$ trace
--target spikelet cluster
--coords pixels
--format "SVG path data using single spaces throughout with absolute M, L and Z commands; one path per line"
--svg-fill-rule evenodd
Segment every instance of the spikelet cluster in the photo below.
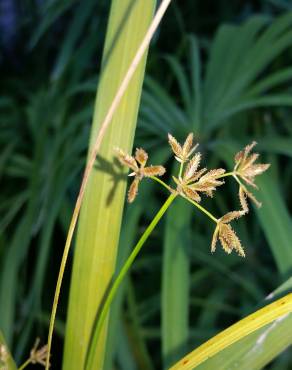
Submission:
M 157 176 L 161 176 L 165 173 L 165 169 L 162 165 L 145 167 L 148 160 L 148 155 L 146 151 L 141 148 L 137 148 L 134 157 L 127 154 L 121 149 L 117 148 L 116 151 L 117 156 L 121 164 L 131 169 L 133 172 L 130 173 L 129 176 L 134 176 L 134 179 L 129 189 L 128 194 L 128 202 L 131 203 L 135 200 L 138 192 L 138 187 L 141 180 L 145 177 Z
M 177 192 L 197 202 L 201 202 L 201 197 L 199 193 L 203 193 L 211 197 L 213 196 L 213 192 L 215 191 L 217 186 L 224 184 L 224 181 L 218 179 L 224 174 L 225 170 L 221 168 L 211 170 L 207 172 L 206 168 L 199 169 L 199 166 L 201 158 L 201 153 L 196 153 L 193 157 L 189 162 L 182 176 L 177 177 L 172 177 L 177 185 Z
M 253 142 L 235 155 L 235 166 L 233 172 L 225 175 L 232 175 L 240 185 L 239 188 L 239 198 L 242 209 L 226 213 L 225 215 L 218 219 L 212 216 L 205 210 L 208 215 L 216 222 L 216 226 L 211 245 L 211 252 L 215 252 L 218 241 L 225 252 L 229 254 L 233 251 L 237 252 L 239 256 L 245 257 L 245 252 L 237 235 L 230 223 L 246 214 L 249 210 L 247 201 L 247 197 L 258 206 L 262 205 L 248 189 L 247 185 L 257 189 L 255 182 L 255 177 L 261 174 L 269 168 L 270 164 L 265 164 L 255 163 L 259 156 L 257 153 L 251 153 L 256 143 Z M 202 210 L 203 208 L 197 204 L 202 200 L 202 194 L 212 197 L 217 188 L 224 184 L 225 169 L 221 168 L 213 169 L 208 171 L 207 168 L 200 168 L 200 165 L 202 156 L 200 152 L 195 152 L 199 144 L 193 144 L 193 135 L 191 132 L 187 137 L 183 144 L 180 144 L 172 135 L 168 134 L 168 141 L 176 159 L 181 165 L 178 177 L 172 176 L 176 186 L 175 190 L 164 184 L 169 190 L 189 200 Z M 133 170 L 129 175 L 134 177 L 128 192 L 128 202 L 133 202 L 138 192 L 138 187 L 141 180 L 145 177 L 151 177 L 159 181 L 155 176 L 162 176 L 166 171 L 164 167 L 160 165 L 145 167 L 148 160 L 148 154 L 144 149 L 137 148 L 134 156 L 129 155 L 120 149 L 116 149 L 117 156 L 121 164 Z
M 31 351 L 30 352 L 30 362 L 33 364 L 39 364 L 45 366 L 46 366 L 46 361 L 48 354 L 48 352 L 47 345 L 43 346 L 39 348 L 40 339 L 38 338 L 37 338 Z
M 248 145 L 241 151 L 236 154 L 234 159 L 235 161 L 234 173 L 240 178 L 248 185 L 252 186 L 253 188 L 258 189 L 257 185 L 255 183 L 255 177 L 261 174 L 267 170 L 270 166 L 270 164 L 255 163 L 259 156 L 259 153 L 251 153 L 252 150 L 257 143 L 255 141 Z M 254 202 L 257 207 L 261 207 L 261 204 L 256 198 L 251 191 L 250 191 L 242 183 L 239 188 L 239 197 L 242 209 L 246 212 L 249 210 L 247 202 L 247 198 Z
M 230 223 L 232 221 L 239 218 L 245 214 L 245 211 L 233 211 L 229 212 L 219 219 L 213 235 L 211 247 L 211 252 L 215 252 L 218 238 L 225 252 L 229 254 L 234 250 L 240 255 L 238 256 L 245 257 L 245 253 L 240 241 L 240 240 L 231 226 Z
M 196 149 L 198 145 L 199 144 L 193 145 L 193 135 L 191 132 L 187 137 L 183 145 L 182 145 L 170 134 L 168 134 L 168 140 L 174 154 L 175 154 L 175 158 L 178 162 L 183 163 L 187 161 Z

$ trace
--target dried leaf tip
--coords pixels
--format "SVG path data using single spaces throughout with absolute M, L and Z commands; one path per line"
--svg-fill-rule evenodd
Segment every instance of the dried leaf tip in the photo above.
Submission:
M 186 162 L 196 149 L 198 145 L 199 144 L 197 144 L 193 146 L 193 135 L 191 132 L 187 137 L 183 145 L 182 145 L 170 134 L 168 134 L 168 141 L 175 155 L 176 160 L 182 163 Z
M 162 176 L 166 171 L 164 167 L 159 165 L 157 166 L 153 166 L 145 167 L 148 160 L 148 154 L 145 150 L 141 148 L 137 148 L 135 152 L 135 157 L 129 155 L 119 148 L 116 148 L 116 154 L 121 164 L 134 171 L 128 175 L 130 176 L 134 176 L 134 180 L 130 186 L 128 193 L 128 202 L 131 203 L 134 201 L 138 193 L 138 189 L 140 181 L 145 177 L 158 176 Z
M 255 177 L 261 174 L 267 170 L 270 166 L 270 164 L 255 163 L 259 156 L 259 153 L 251 153 L 252 150 L 257 143 L 254 141 L 245 147 L 242 151 L 238 152 L 235 156 L 235 162 L 234 173 L 243 180 L 245 181 L 245 183 L 257 189 L 258 188 L 254 181 L 255 181 Z M 239 195 L 240 201 L 242 208 L 245 212 L 248 212 L 247 198 L 254 202 L 257 207 L 261 207 L 261 204 L 256 198 L 245 186 L 241 185 L 239 191 Z
M 216 246 L 218 238 L 225 252 L 229 254 L 234 250 L 240 255 L 238 256 L 245 257 L 245 253 L 240 241 L 238 237 L 233 229 L 229 223 L 235 219 L 237 219 L 242 216 L 247 212 L 244 211 L 233 211 L 226 214 L 218 220 L 212 239 L 211 250 L 212 254 L 216 250 Z
M 199 170 L 199 168 L 201 157 L 201 153 L 197 152 L 189 162 L 184 172 L 183 176 L 178 178 L 174 177 L 173 178 L 177 185 L 177 191 L 181 194 L 199 203 L 202 197 L 198 194 L 201 192 L 207 195 L 212 197 L 216 187 L 221 185 L 225 182 L 219 179 L 225 171 L 224 169 L 217 169 L 211 170 L 206 173 L 207 169 L 205 168 Z

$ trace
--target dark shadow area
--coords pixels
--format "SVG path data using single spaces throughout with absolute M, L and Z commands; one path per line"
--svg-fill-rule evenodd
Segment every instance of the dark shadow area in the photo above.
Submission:
M 109 175 L 110 175 L 112 184 L 109 190 L 106 202 L 106 205 L 108 206 L 112 203 L 114 196 L 116 188 L 117 190 L 118 184 L 122 181 L 127 181 L 127 175 L 126 175 L 123 167 L 120 163 L 117 158 L 114 158 L 112 162 L 106 159 L 99 155 L 96 157 L 95 170 L 105 173 Z

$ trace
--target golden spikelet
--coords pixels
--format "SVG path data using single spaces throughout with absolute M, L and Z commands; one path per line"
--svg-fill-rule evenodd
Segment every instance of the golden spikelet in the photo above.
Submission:
M 258 201 L 254 195 L 244 187 L 240 185 L 239 190 L 239 195 L 240 203 L 242 207 L 243 211 L 244 211 L 247 213 L 249 210 L 247 200 L 248 197 L 259 209 L 262 205 L 262 203 Z
M 191 132 L 187 137 L 183 145 L 179 144 L 177 140 L 170 134 L 168 134 L 168 141 L 175 155 L 176 160 L 182 163 L 186 162 L 195 150 L 197 148 L 198 144 L 197 143 L 194 147 L 193 144 L 193 135 Z
M 146 151 L 144 149 L 140 148 L 136 148 L 135 157 L 136 161 L 142 166 L 146 166 L 145 165 L 148 159 L 148 155 Z
M 259 158 L 259 154 L 255 153 L 250 154 L 251 151 L 256 144 L 256 142 L 252 142 L 252 143 L 246 146 L 242 151 L 238 152 L 235 156 L 235 163 L 234 172 L 240 177 L 248 184 L 256 188 L 258 188 L 254 182 L 254 178 L 259 175 L 266 171 L 270 166 L 270 164 L 260 164 L 262 163 L 257 164 L 253 163 Z
M 207 169 L 205 168 L 199 170 L 199 167 L 201 159 L 201 153 L 197 152 L 190 160 L 183 174 L 183 176 L 178 178 L 174 177 L 173 178 L 177 185 L 177 192 L 197 202 L 200 202 L 201 198 L 198 192 L 202 192 L 211 197 L 216 189 L 216 187 L 221 185 L 225 182 L 218 179 L 224 174 L 225 170 L 223 169 L 217 169 L 211 170 L 206 173 Z
M 238 237 L 233 229 L 229 223 L 233 220 L 238 218 L 244 215 L 246 213 L 243 211 L 233 211 L 226 214 L 218 220 L 213 236 L 211 246 L 211 252 L 215 252 L 218 238 L 225 252 L 229 254 L 234 250 L 237 252 L 239 256 L 245 257 L 245 253 L 240 241 Z
M 131 203 L 134 201 L 138 193 L 139 184 L 143 177 L 161 176 L 165 173 L 165 168 L 159 165 L 157 166 L 153 166 L 145 167 L 148 159 L 148 155 L 146 151 L 141 148 L 137 148 L 135 152 L 135 157 L 129 155 L 122 150 L 117 147 L 116 152 L 117 157 L 122 165 L 127 166 L 134 171 L 128 175 L 130 176 L 134 176 L 134 180 L 130 186 L 128 193 L 128 202 Z
M 261 174 L 267 170 L 270 166 L 270 164 L 260 164 L 262 163 L 255 164 L 255 161 L 258 159 L 259 155 L 258 153 L 251 153 L 252 150 L 257 143 L 255 141 L 245 147 L 242 151 L 238 152 L 235 156 L 235 162 L 234 173 L 246 183 L 254 188 L 259 189 L 255 183 L 255 177 Z M 257 207 L 261 207 L 261 204 L 251 192 L 244 186 L 240 184 L 239 193 L 239 197 L 242 208 L 245 212 L 248 212 L 248 207 L 247 198 L 254 202 Z
M 44 346 L 38 349 L 39 344 L 40 340 L 41 339 L 37 338 L 33 347 L 30 353 L 30 360 L 32 364 L 39 364 L 44 366 L 46 365 L 46 361 L 48 354 L 47 349 L 47 345 Z
M 128 192 L 128 202 L 131 203 L 135 200 L 136 196 L 138 193 L 138 188 L 139 182 L 140 180 L 136 177 L 135 177 L 130 186 Z

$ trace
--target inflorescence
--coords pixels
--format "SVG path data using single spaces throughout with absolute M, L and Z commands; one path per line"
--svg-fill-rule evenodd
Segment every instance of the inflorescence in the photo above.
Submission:
M 156 177 L 161 176 L 166 172 L 164 167 L 160 165 L 145 167 L 148 160 L 148 155 L 145 150 L 136 148 L 135 156 L 129 155 L 120 149 L 116 149 L 117 156 L 121 164 L 133 170 L 128 176 L 134 176 L 134 180 L 130 186 L 128 193 L 128 200 L 130 203 L 134 201 L 138 193 L 138 188 L 139 184 L 144 177 L 152 178 L 160 183 L 172 193 L 181 196 L 193 204 L 213 220 L 216 224 L 211 246 L 211 252 L 215 252 L 217 241 L 219 240 L 225 252 L 229 254 L 234 250 L 239 254 L 237 255 L 244 257 L 245 253 L 240 240 L 231 226 L 230 222 L 247 214 L 249 209 L 247 200 L 251 200 L 258 208 L 261 204 L 247 187 L 248 186 L 258 189 L 254 181 L 256 176 L 260 175 L 268 169 L 271 164 L 265 164 L 255 163 L 259 156 L 259 154 L 251 152 L 257 142 L 253 142 L 235 155 L 235 165 L 232 172 L 226 173 L 225 169 L 221 168 L 209 170 L 205 168 L 200 168 L 200 164 L 202 156 L 200 152 L 195 152 L 199 144 L 193 145 L 193 134 L 190 132 L 182 146 L 172 135 L 168 134 L 168 141 L 174 154 L 176 160 L 180 163 L 180 167 L 178 176 L 173 178 L 177 188 L 173 188 Z M 200 205 L 202 194 L 212 197 L 218 186 L 224 185 L 224 177 L 232 176 L 239 185 L 239 197 L 241 209 L 229 212 L 218 219 Z

